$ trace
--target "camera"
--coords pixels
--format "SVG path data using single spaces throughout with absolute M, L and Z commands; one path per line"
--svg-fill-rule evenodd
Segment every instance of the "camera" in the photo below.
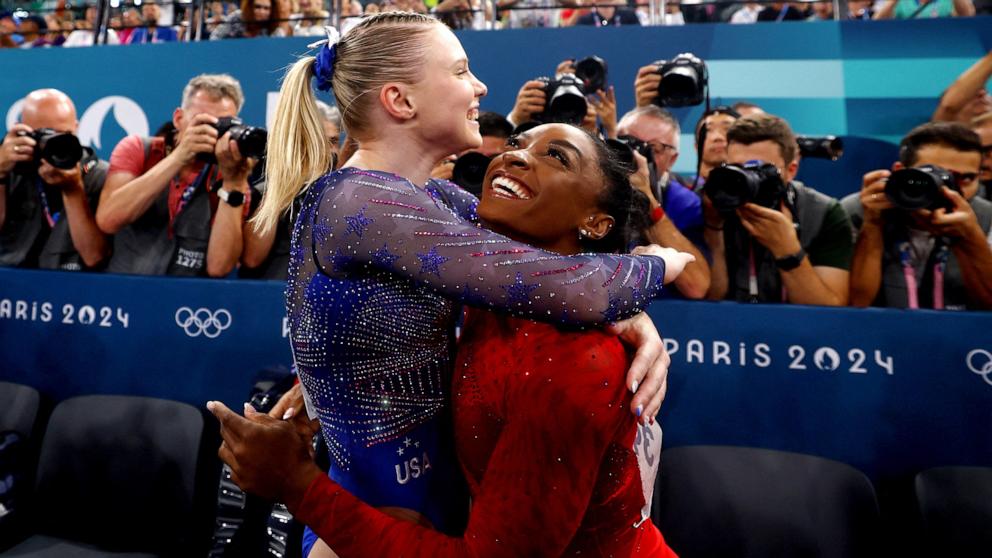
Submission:
M 582 81 L 573 74 L 563 73 L 553 79 L 545 77 L 536 79 L 545 84 L 543 89 L 546 95 L 546 99 L 544 111 L 533 116 L 534 120 L 544 123 L 558 122 L 579 125 L 585 118 L 587 110 L 584 85 Z
M 34 155 L 36 165 L 40 164 L 43 159 L 55 167 L 66 170 L 74 168 L 82 158 L 83 150 L 78 138 L 73 134 L 65 132 L 59 132 L 50 128 L 42 128 L 29 133 L 20 131 L 19 135 L 30 137 L 35 140 Z
M 592 93 L 601 90 L 605 91 L 607 82 L 607 64 L 605 60 L 597 56 L 590 56 L 575 63 L 575 76 L 583 82 L 584 91 Z
M 708 82 L 708 71 L 704 62 L 692 53 L 683 53 L 668 61 L 658 61 L 654 62 L 661 79 L 654 104 L 663 107 L 676 107 L 695 106 L 703 103 Z
M 942 188 L 946 186 L 956 191 L 960 191 L 952 173 L 938 166 L 932 165 L 924 165 L 919 167 L 901 169 L 893 172 L 886 182 L 885 189 L 885 195 L 896 207 L 905 211 L 913 211 L 921 209 L 935 209 L 949 206 L 949 202 L 942 192 Z
M 620 136 L 616 139 L 610 139 L 606 140 L 607 144 L 624 164 L 630 167 L 631 172 L 636 172 L 637 166 L 636 160 L 634 156 L 635 152 L 641 154 L 647 161 L 649 175 L 650 185 L 653 191 L 659 178 L 653 155 L 651 146 L 635 137 L 627 135 Z
M 242 157 L 262 158 L 265 153 L 267 137 L 267 132 L 265 128 L 248 126 L 238 117 L 224 117 L 219 119 L 214 126 L 218 133 L 218 138 L 222 137 L 225 133 L 230 132 L 231 139 L 235 140 Z M 199 153 L 200 160 L 210 163 L 217 163 L 215 153 Z
M 750 161 L 742 165 L 724 164 L 712 170 L 704 186 L 704 190 L 716 210 L 722 213 L 730 213 L 749 202 L 765 207 L 777 210 L 787 191 L 786 186 L 777 168 L 773 164 L 762 161 Z
M 471 151 L 462 155 L 456 159 L 452 173 L 452 181 L 478 197 L 481 197 L 482 188 L 487 170 L 492 158 L 476 151 Z
M 814 158 L 827 159 L 835 161 L 843 155 L 843 143 L 842 139 L 831 135 L 829 136 L 797 136 L 797 142 L 801 157 L 806 158 Z

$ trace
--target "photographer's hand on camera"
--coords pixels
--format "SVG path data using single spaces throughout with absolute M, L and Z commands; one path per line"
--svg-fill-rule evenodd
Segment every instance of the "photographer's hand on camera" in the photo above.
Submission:
M 60 169 L 53 166 L 47 161 L 42 160 L 38 168 L 38 175 L 44 183 L 54 186 L 59 187 L 65 194 L 76 193 L 82 194 L 84 190 L 83 175 L 79 164 L 70 169 Z
M 634 188 L 642 192 L 648 199 L 652 209 L 660 205 L 654 194 L 651 186 L 647 159 L 637 151 L 633 151 L 633 155 L 637 165 L 636 171 L 630 175 L 629 181 Z
M 214 152 L 218 138 L 217 130 L 214 126 L 219 119 L 209 114 L 202 113 L 195 116 L 190 126 L 186 129 L 172 153 L 173 156 L 179 159 L 182 166 L 190 165 L 200 153 L 207 153 Z
M 546 95 L 544 90 L 545 84 L 537 80 L 530 80 L 523 85 L 518 93 L 514 107 L 508 116 L 508 120 L 516 126 L 532 120 L 533 115 L 544 111 L 546 100 Z
M 885 194 L 886 181 L 891 174 L 889 170 L 878 170 L 867 173 L 863 178 L 863 184 L 860 195 L 860 200 L 864 210 L 864 224 L 870 226 L 881 226 L 884 222 L 884 211 L 895 207 Z
M 617 137 L 617 108 L 614 88 L 610 86 L 607 92 L 600 90 L 595 92 L 595 94 L 588 97 L 589 104 L 594 108 L 596 113 L 603 128 L 604 133 L 607 138 L 614 139 Z
M 796 232 L 791 212 L 785 205 L 778 211 L 752 203 L 748 203 L 736 210 L 742 225 L 754 239 L 764 246 L 778 259 L 794 254 L 800 251 L 802 247 Z
M 976 214 L 968 201 L 959 193 L 945 186 L 942 191 L 951 205 L 951 209 L 941 208 L 931 211 L 922 209 L 917 212 L 929 231 L 936 236 L 941 236 L 960 241 L 977 241 L 980 245 L 986 242 L 985 236 L 978 222 Z
M 0 179 L 7 177 L 18 163 L 25 162 L 33 160 L 36 141 L 28 135 L 34 130 L 25 124 L 18 123 L 11 127 L 0 146 Z
M 242 156 L 236 141 L 230 138 L 230 131 L 216 142 L 214 153 L 217 159 L 219 168 L 226 188 L 230 190 L 237 190 L 245 193 L 248 189 L 247 179 L 255 163 L 254 159 Z
M 635 96 L 635 103 L 637 107 L 641 107 L 651 105 L 658 94 L 662 76 L 658 72 L 658 67 L 653 64 L 640 68 L 634 82 Z

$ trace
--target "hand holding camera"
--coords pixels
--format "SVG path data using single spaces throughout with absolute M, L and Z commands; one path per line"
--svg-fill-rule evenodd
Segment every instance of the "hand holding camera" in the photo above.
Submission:
M 985 240 L 982 230 L 978 223 L 976 214 L 967 200 L 957 191 L 945 186 L 941 190 L 947 201 L 947 205 L 933 210 L 920 210 L 922 216 L 928 217 L 930 232 L 935 235 L 953 238 L 963 238 L 971 234 L 977 233 L 977 237 L 980 243 Z
M 863 184 L 860 195 L 860 199 L 864 212 L 864 224 L 879 225 L 884 223 L 883 212 L 894 207 L 892 203 L 885 194 L 886 182 L 892 173 L 887 170 L 878 170 L 867 173 L 863 178 Z
M 26 125 L 18 123 L 11 127 L 0 146 L 0 178 L 7 177 L 18 163 L 23 163 L 33 160 L 36 142 L 31 136 L 32 129 Z
M 516 125 L 531 121 L 533 115 L 544 111 L 546 101 L 545 86 L 545 82 L 538 80 L 530 80 L 524 84 L 518 93 L 514 107 L 507 118 Z
M 183 133 L 174 152 L 184 166 L 190 164 L 201 154 L 213 154 L 220 135 L 215 126 L 219 119 L 209 114 L 202 113 L 195 116 Z
M 44 183 L 61 188 L 65 191 L 75 190 L 81 193 L 84 189 L 83 176 L 79 165 L 77 164 L 68 169 L 62 169 L 54 166 L 46 160 L 42 160 L 38 168 L 38 175 Z
M 214 156 L 220 169 L 221 175 L 226 183 L 234 184 L 244 182 L 247 187 L 246 181 L 255 161 L 241 153 L 238 142 L 232 138 L 230 130 L 219 137 L 214 150 Z
M 749 202 L 737 209 L 737 214 L 742 225 L 754 239 L 767 248 L 777 260 L 798 253 L 802 247 L 797 235 L 792 214 L 787 205 L 783 203 L 780 211 Z

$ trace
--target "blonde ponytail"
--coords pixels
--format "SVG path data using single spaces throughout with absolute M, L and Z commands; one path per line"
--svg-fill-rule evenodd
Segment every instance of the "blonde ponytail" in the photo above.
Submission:
M 288 71 L 283 81 L 272 127 L 268 135 L 266 169 L 266 186 L 261 205 L 252 222 L 259 233 L 263 234 L 275 227 L 281 215 L 290 208 L 295 198 L 310 184 L 329 171 L 331 166 L 331 159 L 314 94 L 311 87 L 311 78 L 314 74 L 315 57 L 304 57 L 297 61 Z

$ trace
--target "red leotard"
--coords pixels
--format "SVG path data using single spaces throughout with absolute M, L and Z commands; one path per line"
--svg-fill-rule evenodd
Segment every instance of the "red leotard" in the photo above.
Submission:
M 624 384 L 629 360 L 619 340 L 600 331 L 564 332 L 550 325 L 478 311 L 471 314 L 461 345 L 452 388 L 457 450 L 473 499 L 468 527 L 462 537 L 454 538 L 384 514 L 353 497 L 325 476 L 319 475 L 307 490 L 296 517 L 311 526 L 340 556 L 438 557 L 627 556 L 674 557 L 657 528 L 642 514 L 654 480 L 661 435 L 657 428 L 640 427 L 629 411 L 630 394 Z

